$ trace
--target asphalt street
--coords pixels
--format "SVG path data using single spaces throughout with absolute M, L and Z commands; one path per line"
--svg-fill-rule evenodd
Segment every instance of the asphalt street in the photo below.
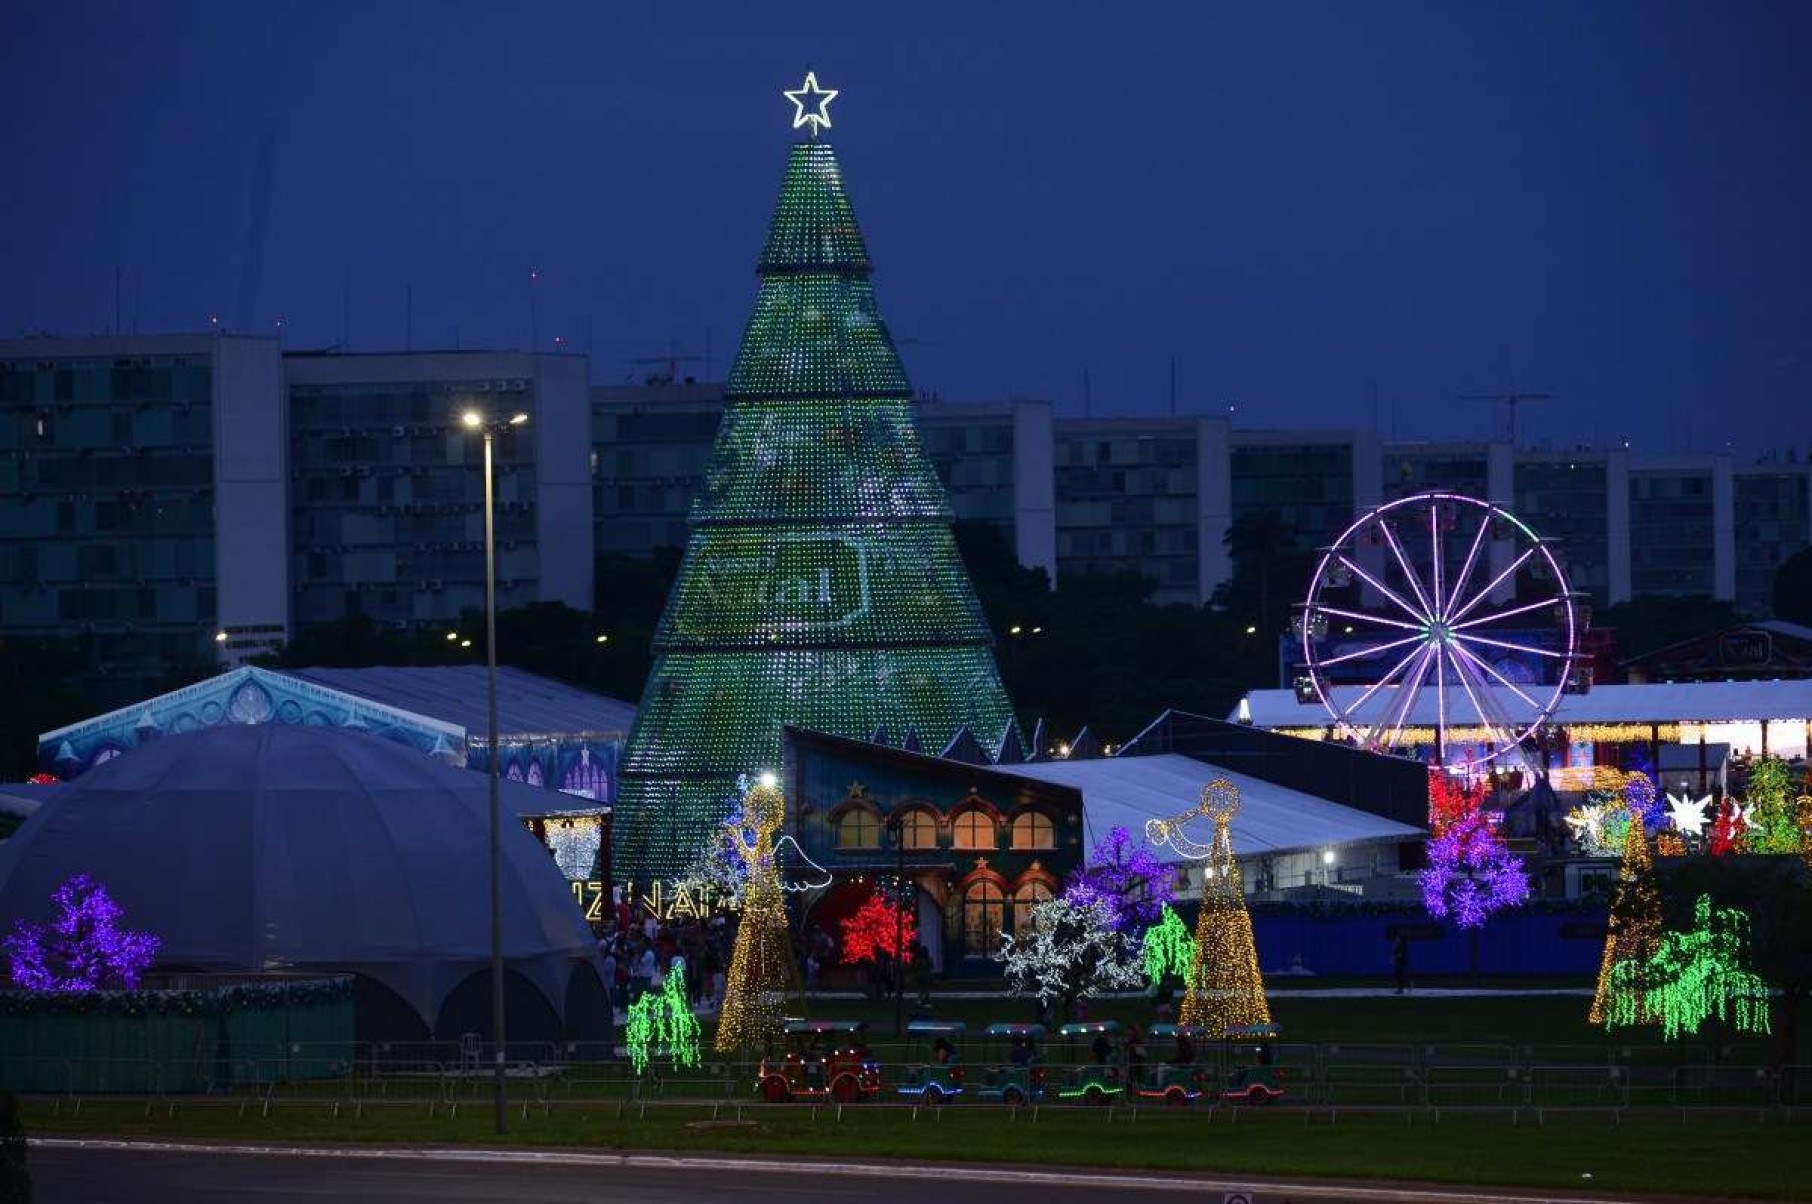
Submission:
M 1004 1200 L 1036 1200 L 1043 1204 L 1100 1204 L 1101 1199 L 1190 1199 L 1218 1204 L 1282 1204 L 1286 1201 L 1361 1204 L 1392 1200 L 1429 1204 L 1527 1204 L 1539 1197 L 1481 1191 L 1275 1183 L 1247 1184 L 1217 1179 L 968 1167 L 866 1168 L 853 1164 L 777 1167 L 772 1161 L 741 1158 L 672 1158 L 564 1152 L 389 1151 L 377 1156 L 337 1149 L 286 1152 L 251 1148 L 127 1148 L 35 1142 L 29 1156 L 38 1204 L 181 1204 L 238 1201 L 355 1204 L 402 1202 L 593 1204 L 597 1201 L 667 1203 L 686 1196 L 713 1201 L 869 1201 L 879 1204 L 935 1199 L 941 1204 L 1000 1204 Z

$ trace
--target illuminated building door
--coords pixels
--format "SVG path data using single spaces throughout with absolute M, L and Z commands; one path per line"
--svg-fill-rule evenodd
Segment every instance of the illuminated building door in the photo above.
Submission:
M 981 880 L 972 884 L 965 893 L 963 899 L 964 950 L 967 956 L 990 956 L 999 950 L 1005 918 L 1004 894 L 992 881 Z

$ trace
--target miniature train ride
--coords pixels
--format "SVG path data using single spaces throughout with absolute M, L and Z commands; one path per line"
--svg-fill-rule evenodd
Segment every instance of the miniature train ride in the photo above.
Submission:
M 827 1100 L 838 1103 L 854 1103 L 871 1098 L 881 1091 L 880 1064 L 870 1057 L 864 1037 L 867 1025 L 860 1021 L 816 1020 L 790 1020 L 784 1026 L 784 1052 L 777 1057 L 763 1057 L 758 1074 L 759 1092 L 765 1101 L 776 1103 L 798 1100 Z
M 1056 1029 L 1062 1060 L 1045 1063 L 1047 1030 L 1039 1024 L 995 1023 L 982 1029 L 976 1061 L 965 1062 L 965 1045 L 977 1050 L 963 1022 L 919 1020 L 906 1026 L 915 1048 L 886 1093 L 932 1107 L 958 1101 L 1027 1105 L 1049 1100 L 1104 1106 L 1119 1101 L 1183 1107 L 1204 1099 L 1236 1106 L 1268 1105 L 1284 1098 L 1283 1071 L 1276 1063 L 1281 1031 L 1275 1023 L 1225 1029 L 1217 1059 L 1209 1055 L 1209 1031 L 1198 1025 L 1155 1024 L 1141 1035 L 1113 1021 L 1073 1022 Z M 784 1026 L 784 1052 L 762 1059 L 757 1085 L 762 1099 L 774 1103 L 797 1101 L 861 1102 L 883 1095 L 882 1069 L 865 1044 L 866 1022 L 845 1020 L 790 1020 Z

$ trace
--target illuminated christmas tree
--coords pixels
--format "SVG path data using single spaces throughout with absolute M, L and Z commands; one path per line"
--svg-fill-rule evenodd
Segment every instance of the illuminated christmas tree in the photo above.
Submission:
M 668 970 L 661 991 L 647 991 L 629 1009 L 623 1040 L 636 1074 L 644 1074 L 653 1053 L 666 1052 L 675 1067 L 696 1067 L 700 1060 L 700 1026 L 691 1011 L 687 996 L 684 971 L 680 962 Z
M 681 874 L 708 836 L 739 774 L 779 766 L 784 724 L 863 740 L 879 729 L 915 733 L 926 748 L 939 750 L 965 729 L 991 752 L 1018 737 L 991 650 L 991 634 L 956 548 L 945 493 L 918 440 L 911 413 L 912 390 L 874 300 L 870 260 L 831 146 L 816 140 L 831 96 L 810 79 L 790 97 L 813 140 L 794 145 L 758 269 L 760 289 L 725 388 L 725 410 L 702 491 L 692 510 L 690 540 L 654 642 L 654 662 L 624 755 L 612 835 L 616 876 L 637 882 Z
M 1430 771 L 1431 837 L 1428 847 L 1429 866 L 1418 874 L 1427 912 L 1435 918 L 1451 918 L 1459 928 L 1480 928 L 1494 911 L 1520 905 L 1528 898 L 1528 876 L 1522 860 L 1509 851 L 1491 818 L 1482 808 L 1483 790 L 1469 790 L 1437 768 Z
M 1775 756 L 1758 758 L 1751 768 L 1746 789 L 1746 805 L 1743 818 L 1746 830 L 1745 852 L 1770 854 L 1796 854 L 1800 852 L 1802 837 L 1798 804 L 1794 797 L 1787 764 Z
M 1187 980 L 1195 960 L 1194 940 L 1178 915 L 1167 905 L 1162 908 L 1160 921 L 1146 929 L 1140 945 L 1141 962 L 1150 990 L 1165 990 L 1170 982 Z
M 716 1052 L 759 1051 L 780 1036 L 785 1000 L 798 994 L 798 979 L 781 876 L 775 857 L 775 837 L 784 820 L 784 794 L 770 774 L 746 790 L 742 819 L 730 830 L 729 840 L 744 869 L 743 905 L 714 1043 Z
M 124 913 L 102 885 L 80 873 L 65 881 L 53 895 L 59 916 L 50 926 L 19 922 L 0 945 L 4 950 L 14 985 L 32 991 L 80 991 L 135 988 L 161 943 L 157 936 L 123 930 L 118 925 Z
M 1240 808 L 1239 789 L 1226 779 L 1218 778 L 1204 787 L 1199 807 L 1171 820 L 1148 820 L 1147 836 L 1154 843 L 1166 843 L 1188 858 L 1204 862 L 1200 906 L 1194 938 L 1193 956 L 1185 982 L 1185 995 L 1178 1017 L 1179 1023 L 1204 1025 L 1216 1035 L 1228 1028 L 1271 1023 L 1239 868 L 1231 846 L 1231 820 Z M 1216 824 L 1211 844 L 1204 846 L 1182 835 L 1181 824 L 1197 816 L 1205 816 Z
M 1701 895 L 1696 902 L 1692 929 L 1666 932 L 1639 975 L 1635 963 L 1621 962 L 1613 970 L 1614 989 L 1609 1024 L 1635 1023 L 1639 1010 L 1662 1025 L 1665 1039 L 1697 1034 L 1705 1021 L 1713 1017 L 1741 1032 L 1769 1033 L 1770 986 L 1747 967 L 1749 916 L 1736 908 L 1713 908 L 1710 895 Z M 1634 995 L 1640 989 L 1640 1006 Z
M 870 895 L 859 908 L 841 921 L 843 939 L 840 961 L 851 966 L 863 962 L 879 962 L 882 958 L 911 961 L 917 938 L 917 922 L 908 909 L 889 901 L 879 893 Z
M 1646 969 L 1660 942 L 1662 927 L 1661 898 L 1643 824 L 1629 823 L 1626 831 L 1623 859 L 1610 912 L 1600 971 L 1588 1018 L 1592 1024 L 1615 1023 L 1629 1025 L 1654 1023 L 1656 1019 L 1647 1006 Z M 1632 1001 L 1613 1012 L 1617 996 Z

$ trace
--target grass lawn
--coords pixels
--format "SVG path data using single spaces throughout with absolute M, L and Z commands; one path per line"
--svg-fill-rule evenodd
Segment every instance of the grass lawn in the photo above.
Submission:
M 1708 1028 L 1703 1038 L 1666 1044 L 1658 1029 L 1625 1030 L 1610 1036 L 1586 1021 L 1589 996 L 1561 995 L 1436 997 L 1412 992 L 1406 995 L 1316 998 L 1312 993 L 1271 998 L 1270 1009 L 1287 1043 L 1300 1044 L 1366 1043 L 1416 1045 L 1503 1045 L 1567 1051 L 1569 1061 L 1585 1060 L 1627 1047 L 1672 1052 L 1690 1047 L 1728 1047 L 1741 1061 L 1762 1060 L 1773 1050 L 1768 1037 L 1715 1034 Z M 1034 1009 L 1025 999 L 949 999 L 933 994 L 928 1016 L 966 1022 L 973 1033 L 990 1022 L 1034 1020 Z M 806 1010 L 811 1017 L 867 1020 L 876 1043 L 890 1039 L 895 1014 L 892 1001 L 813 999 Z M 1090 1001 L 1089 1018 L 1147 1025 L 1157 1019 L 1154 1001 L 1141 997 Z M 1592 989 L 1592 980 L 1544 980 L 1539 987 Z M 1471 986 L 1469 979 L 1422 986 Z M 911 996 L 904 1007 L 908 1018 L 918 1011 Z
M 1000 1162 L 1109 1168 L 1394 1179 L 1559 1189 L 1812 1199 L 1812 1131 L 1805 1123 L 1751 1118 L 1626 1120 L 1618 1127 L 1607 1115 L 1552 1117 L 1541 1127 L 1500 1118 L 1344 1115 L 1337 1123 L 1284 1111 L 1204 1114 L 1160 1111 L 1044 1110 L 1037 1119 L 991 1107 L 950 1107 L 941 1115 L 854 1106 L 838 1121 L 835 1110 L 747 1106 L 748 1127 L 692 1127 L 711 1116 L 709 1108 L 669 1107 L 638 1119 L 633 1104 L 619 1120 L 614 1108 L 574 1107 L 512 1115 L 510 1136 L 495 1138 L 482 1100 L 431 1118 L 422 1104 L 367 1109 L 361 1118 L 315 1104 L 274 1104 L 271 1113 L 178 1101 L 174 1115 L 139 1104 L 88 1103 L 79 1117 L 53 1116 L 50 1104 L 33 1100 L 23 1110 L 28 1132 L 46 1134 L 250 1141 L 573 1146 L 603 1149 Z
M 508 1144 L 581 1146 L 601 1149 L 1012 1162 L 1089 1167 L 1416 1180 L 1486 1185 L 1812 1200 L 1812 1123 L 1761 1110 L 1685 1114 L 1672 1109 L 1589 1112 L 1523 1112 L 1515 1125 L 1507 1112 L 1380 1113 L 1277 1110 L 1041 1109 L 1038 1119 L 982 1104 L 952 1106 L 941 1113 L 855 1105 L 838 1120 L 834 1109 L 776 1108 L 748 1102 L 753 1073 L 743 1067 L 726 1119 L 742 1104 L 745 1127 L 693 1127 L 712 1116 L 711 1106 L 677 1102 L 691 1096 L 724 1099 L 725 1079 L 701 1076 L 667 1083 L 654 1106 L 615 1102 L 628 1090 L 626 1067 L 573 1067 L 572 1081 L 554 1085 L 550 1110 L 514 1111 Z M 1284 997 L 1271 1005 L 1289 1043 L 1320 1044 L 1330 1065 L 1342 1056 L 1325 1048 L 1336 1044 L 1532 1047 L 1530 1055 L 1477 1050 L 1476 1061 L 1554 1059 L 1603 1066 L 1614 1057 L 1628 1064 L 1763 1060 L 1766 1044 L 1709 1034 L 1691 1045 L 1665 1045 L 1652 1029 L 1608 1036 L 1586 1024 L 1583 996 L 1437 997 L 1413 994 L 1355 998 Z M 384 1100 L 362 1085 L 362 1115 L 321 1102 L 343 1089 L 337 1080 L 277 1092 L 267 1116 L 257 1099 L 213 1097 L 144 1103 L 87 1101 L 76 1116 L 68 1101 L 26 1100 L 21 1112 L 30 1133 L 269 1142 L 492 1143 L 483 1082 L 460 1084 L 457 1116 L 427 1102 L 444 1089 L 438 1081 L 389 1082 Z M 892 1001 L 813 1000 L 811 1015 L 869 1020 L 872 1047 L 890 1064 Z M 931 1014 L 971 1024 L 1032 1018 L 1025 1001 L 934 998 Z M 1092 1016 L 1148 1024 L 1156 1017 L 1152 1000 L 1098 1001 Z

